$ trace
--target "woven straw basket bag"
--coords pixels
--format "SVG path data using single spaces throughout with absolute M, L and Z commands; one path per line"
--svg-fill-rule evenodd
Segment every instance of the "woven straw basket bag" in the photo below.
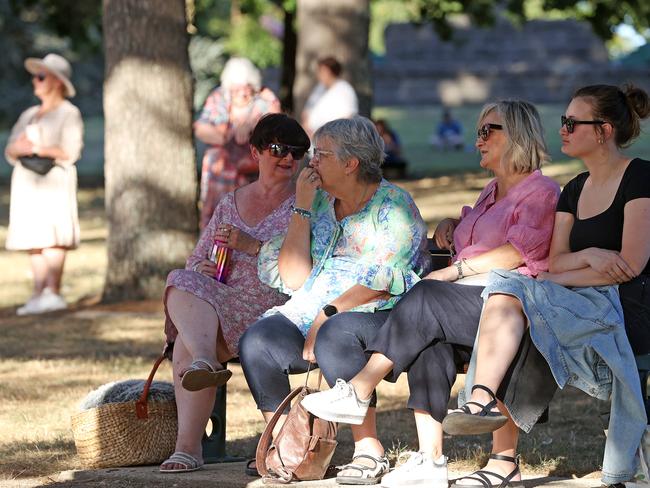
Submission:
M 98 468 L 153 464 L 161 463 L 173 453 L 177 432 L 177 417 L 175 401 L 147 402 L 147 396 L 156 371 L 165 357 L 161 356 L 156 361 L 146 382 L 141 396 L 137 401 L 107 404 L 77 414 L 72 417 L 73 436 L 79 457 L 85 467 Z

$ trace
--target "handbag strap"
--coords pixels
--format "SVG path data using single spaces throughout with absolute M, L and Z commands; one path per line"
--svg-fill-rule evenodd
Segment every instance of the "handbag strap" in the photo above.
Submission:
M 308 387 L 308 384 L 309 374 L 311 370 L 312 364 L 310 361 L 308 364 L 308 368 L 306 374 L 305 382 L 304 387 Z M 319 368 L 319 373 L 317 385 L 317 390 L 320 390 L 321 385 L 323 377 L 321 368 L 320 370 Z
M 162 362 L 165 358 L 164 354 L 158 357 L 153 366 L 148 378 L 145 383 L 142 394 L 135 404 L 136 416 L 140 419 L 148 419 L 148 411 L 147 400 L 150 388 L 158 368 Z
M 266 454 L 271 444 L 273 431 L 280 417 L 283 413 L 285 409 L 295 397 L 301 393 L 306 387 L 300 387 L 294 388 L 278 407 L 274 413 L 274 414 L 266 426 L 258 444 L 256 452 L 256 466 L 259 474 L 263 477 L 268 475 L 268 470 L 266 464 Z

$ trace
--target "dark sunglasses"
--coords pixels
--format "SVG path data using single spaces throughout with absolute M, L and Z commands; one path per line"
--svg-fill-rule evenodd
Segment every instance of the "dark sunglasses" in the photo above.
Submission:
M 293 158 L 293 159 L 297 161 L 302 159 L 307 151 L 307 148 L 300 146 L 294 146 L 281 143 L 270 143 L 267 147 L 271 156 L 278 158 L 282 158 L 286 157 L 290 152 Z
M 502 130 L 503 126 L 499 124 L 486 123 L 481 127 L 477 131 L 477 136 L 483 140 L 483 141 L 487 141 L 490 135 L 491 130 Z
M 577 120 L 570 118 L 565 117 L 567 116 L 561 116 L 561 126 L 566 126 L 566 128 L 568 133 L 573 133 L 575 129 L 575 125 L 581 124 L 590 125 L 600 125 L 606 123 L 605 121 L 597 120 L 585 121 L 581 120 Z
M 42 73 L 38 73 L 33 75 L 33 78 L 37 78 L 36 79 L 41 82 L 45 80 L 47 76 L 46 74 Z

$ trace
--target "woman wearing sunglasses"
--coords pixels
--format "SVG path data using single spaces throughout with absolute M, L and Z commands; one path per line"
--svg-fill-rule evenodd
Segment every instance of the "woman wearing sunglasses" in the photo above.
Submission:
M 240 343 L 240 359 L 247 381 L 258 407 L 267 421 L 290 391 L 288 374 L 306 372 L 310 364 L 317 362 L 314 347 L 317 333 L 328 318 L 349 310 L 359 311 L 361 316 L 371 317 L 376 310 L 387 310 L 428 270 L 430 261 L 426 243 L 426 227 L 410 195 L 382 178 L 381 166 L 384 158 L 384 144 L 371 120 L 357 116 L 350 119 L 338 119 L 321 126 L 314 135 L 314 157 L 298 178 L 295 205 L 286 237 L 276 243 L 280 248 L 278 259 L 270 259 L 260 270 L 260 278 L 292 295 L 288 302 L 270 310 L 245 333 Z M 356 372 L 355 362 L 345 359 L 329 366 L 337 372 L 332 381 L 338 376 Z
M 202 164 L 200 200 L 201 204 L 200 225 L 201 230 L 207 225 L 217 204 L 224 195 L 256 179 L 258 174 L 257 162 L 252 158 L 248 144 L 251 131 L 261 116 L 267 113 L 276 113 L 280 111 L 280 103 L 274 93 L 261 85 L 261 73 L 248 58 L 230 58 L 225 65 L 221 75 L 221 85 L 210 93 L 204 105 L 199 118 L 194 125 L 195 136 L 207 145 Z
M 512 396 L 505 395 L 505 407 L 520 428 L 529 432 L 558 388 L 570 384 L 600 399 L 611 399 L 611 413 L 602 469 L 604 485 L 622 483 L 633 478 L 635 473 L 635 453 L 647 422 L 633 354 L 650 353 L 650 294 L 646 285 L 650 271 L 650 162 L 632 158 L 621 152 L 640 134 L 640 121 L 650 113 L 650 100 L 643 90 L 631 86 L 624 90 L 608 85 L 593 85 L 576 91 L 562 119 L 562 151 L 568 156 L 582 160 L 588 171 L 577 176 L 565 186 L 558 203 L 549 261 L 550 272 L 538 274 L 537 280 L 503 271 L 493 272 L 484 293 L 487 298 L 481 322 L 478 344 L 475 350 L 476 368 L 473 384 L 468 373 L 468 403 L 445 419 L 443 426 L 448 433 L 461 434 L 488 432 L 509 421 L 495 407 L 495 394 L 513 360 L 527 328 L 535 346 L 545 359 L 544 368 L 534 375 L 513 375 L 512 384 L 518 376 L 523 379 Z M 511 421 L 507 424 L 516 432 L 516 427 Z
M 260 176 L 258 180 L 224 196 L 215 210 L 196 247 L 187 261 L 185 269 L 172 271 L 168 277 L 165 296 L 167 351 L 173 346 L 173 371 L 179 427 L 175 453 L 161 465 L 160 470 L 167 473 L 197 470 L 202 465 L 201 439 L 215 400 L 216 387 L 225 383 L 232 376 L 223 363 L 238 355 L 238 342 L 245 329 L 267 309 L 286 301 L 285 295 L 259 282 L 257 269 L 260 250 L 274 237 L 285 234 L 290 219 L 295 190 L 294 176 L 299 162 L 311 145 L 307 135 L 296 121 L 283 114 L 269 114 L 260 119 L 250 138 L 251 157 L 259 164 Z M 218 263 L 210 255 L 215 244 L 230 249 L 226 277 L 218 281 L 216 277 Z
M 460 218 L 442 220 L 435 232 L 435 240 L 439 247 L 452 250 L 454 261 L 450 266 L 432 272 L 410 290 L 394 308 L 381 328 L 359 344 L 354 354 L 348 351 L 342 361 L 356 355 L 365 366 L 354 378 L 340 377 L 333 389 L 305 397 L 302 404 L 313 413 L 328 420 L 357 424 L 374 433 L 375 414 L 371 402 L 374 389 L 384 377 L 394 382 L 402 372 L 407 371 L 410 393 L 408 407 L 414 410 L 420 452 L 409 453 L 407 461 L 382 479 L 382 487 L 431 486 L 442 488 L 447 487 L 447 466 L 443 451 L 443 434 L 441 423 L 445 415 L 458 364 L 468 361 L 477 331 L 483 301 L 481 297 L 486 273 L 495 268 L 512 269 L 523 275 L 535 275 L 547 269 L 547 259 L 555 207 L 560 187 L 552 180 L 542 175 L 539 168 L 548 159 L 538 112 L 530 103 L 519 101 L 504 101 L 486 105 L 479 116 L 476 146 L 481 156 L 480 165 L 495 175 L 482 192 L 473 207 L 463 207 Z M 515 442 L 510 432 L 498 432 L 494 437 L 493 459 L 489 460 L 488 468 Z M 331 350 L 331 346 L 321 341 L 330 329 L 349 320 L 344 314 L 326 323 L 317 341 L 318 353 Z M 376 453 L 383 450 L 375 436 L 363 447 Z M 362 468 L 360 458 L 348 472 L 348 476 Z M 373 352 L 366 365 L 365 352 Z
M 25 251 L 29 253 L 33 279 L 33 294 L 26 304 L 17 309 L 17 315 L 42 313 L 66 308 L 66 303 L 60 292 L 63 270 L 67 251 L 74 249 L 79 245 L 80 237 L 77 207 L 77 174 L 75 164 L 79 160 L 83 143 L 83 123 L 80 112 L 67 98 L 75 96 L 75 89 L 71 81 L 71 67 L 66 59 L 56 54 L 48 54 L 43 59 L 27 58 L 24 66 L 32 75 L 33 90 L 40 103 L 23 112 L 13 128 L 5 152 L 6 160 L 14 167 L 12 175 L 9 225 L 6 243 L 6 249 Z M 43 164 L 42 168 L 30 166 L 29 162 Z

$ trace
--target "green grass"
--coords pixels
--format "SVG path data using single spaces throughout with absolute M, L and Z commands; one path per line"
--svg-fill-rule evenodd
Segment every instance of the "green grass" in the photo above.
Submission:
M 444 151 L 432 149 L 428 141 L 442 116 L 442 106 L 404 107 L 377 107 L 373 112 L 373 118 L 385 118 L 397 132 L 403 144 L 405 156 L 409 163 L 409 174 L 414 177 L 435 176 L 478 170 L 478 156 L 474 148 L 476 119 L 481 109 L 481 105 L 466 105 L 452 109 L 453 115 L 463 124 L 466 151 Z M 81 160 L 77 165 L 80 182 L 101 182 L 103 173 L 103 117 L 98 117 L 85 118 L 84 149 Z M 560 152 L 559 120 L 565 109 L 565 105 L 553 104 L 538 104 L 538 108 L 545 128 L 548 146 L 554 162 L 564 162 L 569 159 Z M 650 121 L 645 121 L 644 131 L 628 153 L 632 156 L 650 158 Z M 8 181 L 12 168 L 6 163 L 0 165 L 0 180 Z M 8 131 L 0 131 L 0 147 L 5 147 L 8 136 Z M 200 156 L 203 150 L 199 148 L 196 153 Z
M 482 105 L 466 105 L 452 109 L 453 116 L 461 122 L 464 128 L 464 139 L 467 151 L 443 151 L 432 148 L 428 141 L 440 121 L 443 109 L 439 106 L 432 106 L 401 108 L 393 107 L 377 107 L 373 112 L 373 118 L 385 118 L 397 132 L 403 144 L 405 156 L 409 163 L 409 172 L 413 177 L 431 176 L 477 170 L 479 158 L 474 147 L 476 136 L 476 119 L 481 111 Z M 564 162 L 570 160 L 560 152 L 561 144 L 559 133 L 560 116 L 564 113 L 565 106 L 557 104 L 537 104 L 545 131 L 547 142 L 553 162 Z M 650 158 L 650 120 L 643 125 L 644 131 L 628 152 L 632 156 Z

